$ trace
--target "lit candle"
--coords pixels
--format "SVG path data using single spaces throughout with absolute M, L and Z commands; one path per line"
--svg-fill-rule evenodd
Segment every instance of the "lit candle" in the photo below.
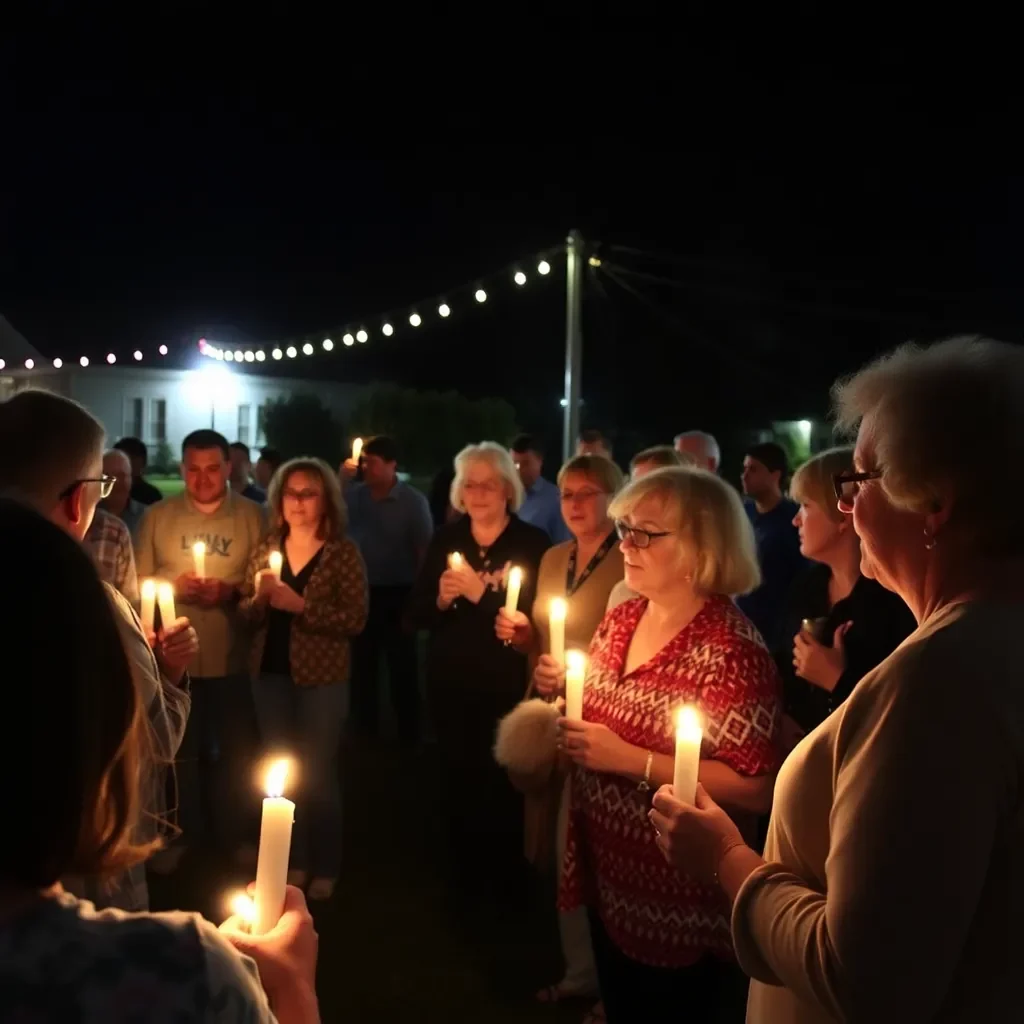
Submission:
M 284 906 L 295 804 L 282 796 L 289 765 L 287 760 L 274 761 L 268 770 L 266 788 L 267 796 L 263 803 L 260 841 L 255 886 L 253 934 L 262 935 L 274 927 L 279 920 Z
M 459 571 L 462 568 L 464 561 L 463 555 L 459 552 L 451 552 L 448 559 L 449 569 Z
M 352 446 L 352 461 L 358 463 L 359 459 L 360 459 L 363 447 L 363 439 L 359 437 L 354 439 Z
M 161 618 L 162 629 L 167 630 L 175 619 L 174 591 L 171 583 L 165 581 L 159 584 L 157 590 L 157 597 Z
M 229 900 L 230 915 L 239 918 L 244 930 L 251 930 L 255 917 L 255 905 L 253 899 L 246 893 L 241 891 L 232 895 Z
M 673 788 L 676 799 L 690 805 L 694 804 L 699 767 L 702 737 L 702 727 L 699 713 L 694 705 L 684 705 L 679 711 L 677 717 Z
M 157 582 L 153 579 L 145 579 L 141 586 L 141 599 L 140 614 L 143 630 L 147 634 L 155 631 L 155 610 L 157 591 Z
M 194 567 L 195 576 L 201 579 L 206 579 L 205 564 L 206 547 L 205 542 L 200 540 L 194 543 L 193 547 Z
M 519 567 L 512 567 L 508 574 L 506 600 L 504 608 L 506 614 L 510 616 L 517 610 L 522 582 L 523 574 L 523 570 Z
M 583 720 L 583 700 L 584 682 L 587 664 L 587 659 L 583 652 L 576 650 L 571 650 L 565 654 L 566 667 L 565 686 L 565 717 L 571 720 L 579 721 Z
M 278 582 L 280 582 L 283 563 L 283 557 L 281 551 L 271 551 L 268 558 L 269 570 L 276 578 Z
M 558 664 L 563 664 L 565 659 L 565 624 L 567 612 L 567 603 L 565 599 L 556 597 L 551 600 L 549 608 L 550 655 Z

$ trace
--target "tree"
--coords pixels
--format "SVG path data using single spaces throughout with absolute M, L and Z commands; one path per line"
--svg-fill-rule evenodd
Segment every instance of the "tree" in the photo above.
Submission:
M 339 465 L 345 448 L 343 426 L 316 395 L 295 394 L 266 403 L 264 415 L 264 431 L 268 445 L 277 448 L 286 459 L 301 456 L 313 456 L 321 458 L 332 466 Z

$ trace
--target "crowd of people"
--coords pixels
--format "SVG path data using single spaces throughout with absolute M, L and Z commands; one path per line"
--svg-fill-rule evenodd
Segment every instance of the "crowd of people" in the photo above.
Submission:
M 450 894 L 501 915 L 547 874 L 554 877 L 565 971 L 535 995 L 540 1005 L 586 999 L 586 1021 L 634 1021 L 673 1011 L 707 1021 L 809 1024 L 837 1020 L 1007 1021 L 1020 1016 L 1015 973 L 1024 900 L 1024 693 L 1016 682 L 1016 634 L 1024 615 L 1016 453 L 1024 441 L 1024 350 L 984 339 L 961 337 L 923 349 L 906 345 L 835 386 L 837 427 L 857 444 L 816 453 L 790 476 L 785 450 L 770 442 L 750 446 L 742 462 L 742 495 L 723 479 L 719 444 L 700 430 L 633 455 L 625 477 L 604 434 L 587 430 L 553 482 L 544 476 L 544 447 L 535 436 L 467 445 L 432 501 L 399 478 L 395 440 L 377 436 L 337 470 L 314 458 L 284 460 L 267 448 L 253 468 L 248 449 L 205 429 L 184 439 L 181 495 L 163 499 L 144 478 L 146 447 L 127 437 L 105 453 L 102 426 L 75 402 L 43 391 L 22 390 L 0 407 L 0 512 L 18 597 L 1 621 L 20 685 L 0 764 L 11 781 L 8 833 L 0 850 L 0 1019 L 316 1021 L 316 940 L 308 905 L 331 899 L 343 863 L 338 758 L 344 724 L 371 741 L 380 731 L 380 681 L 386 672 L 400 747 L 417 752 L 428 735 L 437 756 Z M 236 917 L 217 928 L 193 913 L 149 914 L 145 871 L 173 871 L 200 845 L 252 864 L 255 811 L 250 774 L 256 757 L 284 750 L 298 762 L 298 806 L 285 913 L 269 934 L 254 937 Z M 683 704 L 699 708 L 702 736 L 694 802 L 673 788 L 677 713 Z M 179 616 L 144 625 L 137 612 L 141 579 L 172 582 Z M 568 706 L 566 665 L 577 650 L 586 656 L 581 711 Z M 422 706 L 416 631 L 427 633 Z

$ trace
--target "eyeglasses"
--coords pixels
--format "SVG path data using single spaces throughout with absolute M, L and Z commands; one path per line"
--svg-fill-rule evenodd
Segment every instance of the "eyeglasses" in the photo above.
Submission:
M 577 491 L 562 491 L 560 497 L 561 501 L 565 503 L 571 503 L 575 501 L 585 502 L 605 492 L 591 488 L 588 488 Z
M 81 478 L 77 479 L 67 486 L 58 496 L 58 500 L 63 500 L 69 497 L 79 485 L 93 483 L 97 483 L 101 485 L 100 492 L 100 499 L 108 498 L 116 481 L 115 476 L 105 474 L 97 478 Z
M 882 469 L 862 472 L 850 472 L 838 473 L 833 476 L 834 489 L 840 511 L 851 513 L 857 495 L 863 483 L 881 478 L 883 474 Z
M 320 492 L 313 490 L 305 490 L 297 491 L 289 488 L 285 488 L 282 493 L 283 497 L 300 502 L 304 502 L 312 500 L 320 496 Z
M 621 540 L 629 539 L 634 546 L 639 549 L 647 549 L 654 539 L 668 536 L 671 531 L 653 532 L 630 526 L 622 520 L 616 520 L 614 524 L 616 532 Z
M 463 489 L 468 492 L 479 492 L 490 495 L 498 493 L 502 488 L 502 484 L 494 480 L 482 482 L 466 481 L 463 485 Z

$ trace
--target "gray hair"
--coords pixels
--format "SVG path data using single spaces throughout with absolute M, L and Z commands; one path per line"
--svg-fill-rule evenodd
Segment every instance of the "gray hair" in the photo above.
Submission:
M 457 454 L 454 460 L 455 475 L 450 490 L 450 503 L 458 512 L 465 512 L 465 505 L 462 499 L 462 493 L 468 468 L 472 463 L 482 462 L 487 464 L 505 481 L 508 504 L 513 511 L 518 511 L 525 500 L 525 491 L 516 466 L 508 450 L 495 442 L 484 441 L 474 445 L 468 445 Z
M 681 432 L 674 438 L 674 444 L 677 448 L 681 441 L 691 439 L 699 442 L 705 454 L 706 459 L 713 461 L 715 471 L 721 466 L 721 452 L 719 444 L 715 437 L 709 433 L 697 430 Z
M 1024 348 L 976 336 L 960 336 L 923 348 L 914 344 L 905 344 L 833 386 L 832 394 L 838 429 L 852 435 L 867 421 L 876 467 L 884 472 L 880 485 L 893 506 L 922 514 L 935 509 L 942 500 L 953 498 L 953 521 L 991 555 L 1024 553 L 1024 536 L 1019 528 L 1024 486 L 1020 468 L 1024 463 Z

